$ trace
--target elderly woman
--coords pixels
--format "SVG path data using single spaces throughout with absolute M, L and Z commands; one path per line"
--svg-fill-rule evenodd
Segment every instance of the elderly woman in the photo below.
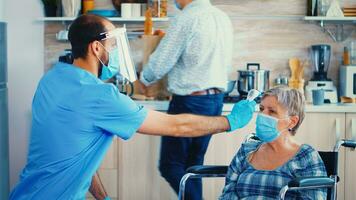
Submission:
M 260 140 L 251 140 L 243 144 L 232 161 L 229 167 L 226 179 L 226 183 L 220 198 L 222 200 L 249 199 L 278 199 L 278 195 L 281 188 L 294 178 L 305 176 L 327 176 L 326 171 L 323 163 L 317 151 L 307 144 L 298 144 L 293 137 L 304 118 L 304 97 L 299 91 L 285 87 L 276 87 L 264 93 L 260 106 L 260 112 L 257 117 L 256 124 L 256 135 Z M 305 199 L 316 200 L 326 199 L 326 190 L 322 189 L 317 189 L 313 190 L 307 190 L 291 191 L 287 192 L 286 199 Z

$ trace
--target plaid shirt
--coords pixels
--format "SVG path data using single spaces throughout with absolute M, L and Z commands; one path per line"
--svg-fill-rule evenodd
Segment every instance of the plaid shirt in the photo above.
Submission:
M 226 183 L 222 194 L 219 199 L 222 200 L 235 200 L 239 199 L 250 200 L 248 199 L 259 200 L 278 199 L 279 192 L 282 187 L 288 184 L 288 182 L 297 177 L 310 176 L 327 176 L 324 164 L 317 151 L 307 144 L 303 144 L 296 155 L 286 163 L 274 170 L 256 170 L 248 161 L 248 157 L 250 153 L 258 149 L 262 145 L 261 141 L 250 140 L 250 141 L 243 144 L 232 161 L 229 167 L 226 179 Z M 325 189 L 315 189 L 311 190 L 288 191 L 285 199 L 298 199 L 319 200 L 326 199 L 327 194 Z

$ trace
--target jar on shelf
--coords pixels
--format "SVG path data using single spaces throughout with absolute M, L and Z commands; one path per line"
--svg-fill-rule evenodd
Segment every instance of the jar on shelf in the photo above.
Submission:
M 83 14 L 85 14 L 89 11 L 94 9 L 95 7 L 95 1 L 93 0 L 83 0 L 82 3 L 82 8 Z
M 152 13 L 152 17 L 167 17 L 167 14 L 168 0 L 148 0 L 148 4 L 149 8 L 151 8 Z

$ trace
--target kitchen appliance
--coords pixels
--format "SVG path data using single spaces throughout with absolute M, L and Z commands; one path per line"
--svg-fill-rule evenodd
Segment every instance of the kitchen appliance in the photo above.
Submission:
M 7 46 L 6 42 L 7 38 L 6 33 L 6 23 L 0 21 L 0 164 L 0 199 L 8 199 L 9 193 L 9 152 L 8 147 L 9 149 L 8 143 L 9 139 L 8 130 L 8 99 L 7 94 L 8 96 L 7 85 Z
M 73 58 L 71 49 L 67 49 L 62 53 L 63 54 L 59 56 L 59 62 L 67 63 L 68 64 L 72 64 L 74 60 L 74 58 Z
M 341 66 L 339 70 L 339 82 L 340 96 L 343 97 L 356 98 L 356 65 L 350 65 L 346 66 Z
M 351 65 L 356 65 L 356 40 L 352 40 L 349 44 L 348 46 L 349 54 L 349 61 Z
M 236 80 L 230 80 L 228 81 L 227 82 L 227 90 L 224 92 L 225 96 L 228 96 L 234 89 L 236 85 Z
M 274 82 L 275 86 L 283 85 L 288 86 L 288 77 L 284 76 L 277 76 L 279 77 L 275 78 Z
M 268 70 L 261 70 L 260 68 L 260 64 L 258 63 L 247 63 L 247 70 L 238 70 L 238 74 L 237 85 L 238 91 L 241 97 L 242 98 L 246 98 L 249 91 L 253 89 L 255 89 L 261 92 L 263 92 L 269 89 L 269 75 L 270 71 Z
M 324 99 L 325 103 L 337 103 L 338 98 L 337 95 L 337 91 L 331 79 L 327 78 L 327 73 L 330 62 L 331 49 L 331 45 L 325 45 L 321 44 L 319 45 L 315 45 L 311 46 L 311 50 L 310 50 L 313 68 L 314 68 L 314 73 L 312 79 L 308 83 L 308 84 L 305 88 L 306 96 L 306 100 L 308 103 L 312 103 L 312 90 L 316 90 L 323 89 L 325 93 L 325 97 Z
M 125 79 L 121 76 L 119 75 L 117 75 L 113 77 L 115 85 L 119 89 L 120 93 L 124 94 L 131 97 L 134 93 L 134 84 L 129 81 Z
M 236 82 L 238 81 L 234 80 L 228 80 L 227 83 L 227 89 L 224 93 L 224 97 L 223 102 L 226 103 L 235 103 L 241 100 L 238 94 L 237 93 L 237 89 L 235 92 L 234 90 L 236 86 Z

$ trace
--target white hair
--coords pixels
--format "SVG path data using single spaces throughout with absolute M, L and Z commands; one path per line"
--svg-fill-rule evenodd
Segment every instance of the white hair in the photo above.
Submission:
M 288 116 L 296 116 L 300 117 L 298 123 L 289 131 L 294 135 L 295 135 L 297 130 L 301 124 L 305 116 L 305 100 L 304 96 L 299 90 L 287 87 L 288 86 L 277 86 L 270 89 L 263 94 L 262 101 L 265 97 L 269 96 L 273 96 L 277 98 L 278 103 L 284 107 L 287 111 Z

